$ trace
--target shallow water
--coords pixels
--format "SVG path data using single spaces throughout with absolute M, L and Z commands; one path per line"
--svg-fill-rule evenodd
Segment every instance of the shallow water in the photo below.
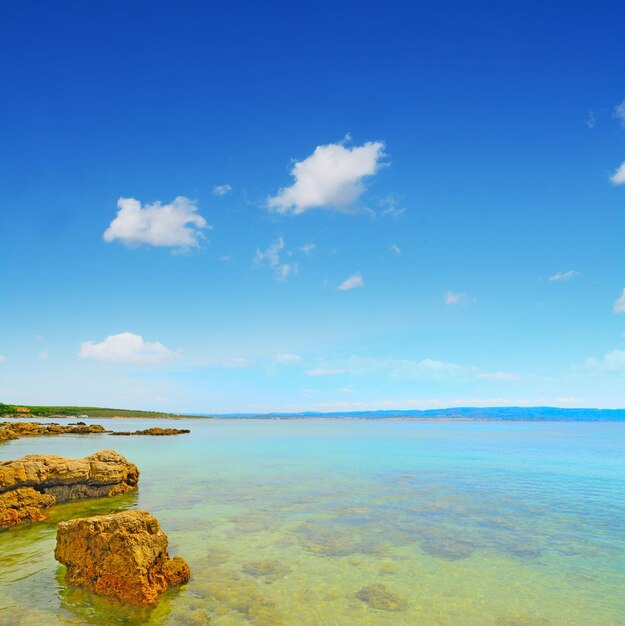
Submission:
M 23 439 L 0 446 L 1 460 L 33 453 L 48 453 L 79 458 L 103 448 L 114 448 L 141 467 L 139 494 L 57 506 L 49 521 L 0 532 L 0 624 L 248 624 L 261 625 L 366 624 L 512 626 L 625 625 L 625 423 L 435 422 L 368 420 L 190 420 L 97 420 L 106 427 L 125 431 L 157 424 L 190 428 L 193 433 L 174 437 L 65 436 Z M 156 609 L 131 609 L 63 583 L 64 568 L 54 561 L 55 525 L 59 520 L 126 509 L 146 509 L 158 517 L 170 540 L 170 554 L 183 556 L 193 570 L 188 586 L 167 592 Z

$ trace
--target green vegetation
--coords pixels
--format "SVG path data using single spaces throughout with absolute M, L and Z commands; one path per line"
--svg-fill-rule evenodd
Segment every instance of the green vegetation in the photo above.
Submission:
M 37 406 L 15 405 L 0 403 L 0 415 L 9 415 L 26 416 L 30 415 L 40 417 L 65 416 L 70 416 L 74 417 L 82 415 L 86 415 L 90 417 L 125 417 L 156 418 L 183 417 L 181 415 L 160 412 L 94 407 L 72 406 Z

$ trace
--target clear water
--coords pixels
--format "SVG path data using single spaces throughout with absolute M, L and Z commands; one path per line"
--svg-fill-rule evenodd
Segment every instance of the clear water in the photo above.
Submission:
M 136 495 L 57 506 L 50 521 L 0 532 L 0 624 L 243 624 L 330 625 L 367 624 L 511 626 L 625 625 L 625 423 L 567 423 L 437 422 L 328 420 L 184 420 L 172 425 L 191 428 L 191 435 L 161 438 L 96 435 L 22 439 L 0 446 L 0 459 L 16 458 L 32 452 L 82 457 L 103 448 L 115 448 L 141 468 L 140 490 Z M 186 587 L 166 592 L 156 609 L 132 609 L 64 584 L 62 567 L 54 561 L 55 527 L 58 520 L 136 507 L 156 514 L 170 540 L 170 555 L 181 554 L 190 564 L 193 579 Z M 358 592 L 379 583 L 392 595 L 393 612 Z M 123 430 L 159 424 L 157 420 L 96 420 Z

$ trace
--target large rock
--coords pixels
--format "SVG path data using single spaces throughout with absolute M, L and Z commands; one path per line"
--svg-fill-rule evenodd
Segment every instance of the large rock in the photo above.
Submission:
M 88 498 L 113 496 L 136 489 L 139 478 L 139 471 L 137 467 L 115 451 L 103 450 L 81 460 L 68 459 L 51 455 L 29 455 L 13 461 L 0 461 L 0 526 L 29 521 L 35 521 L 46 518 L 44 509 L 53 504 Z
M 30 487 L 15 489 L 0 495 L 0 527 L 16 525 L 22 523 L 38 521 L 45 519 L 46 515 L 44 511 L 56 502 L 56 498 L 52 495 L 41 493 Z
M 190 575 L 189 567 L 181 557 L 170 559 L 167 550 L 168 540 L 155 517 L 144 511 L 126 511 L 119 513 L 61 522 L 58 527 L 55 558 L 67 567 L 66 580 L 69 584 L 85 586 L 97 593 L 136 605 L 148 605 L 156 603 L 161 593 L 171 586 L 188 582 Z
M 103 433 L 108 432 L 104 427 L 98 424 L 91 424 L 87 425 L 82 423 L 67 425 L 60 425 L 55 423 L 43 424 L 36 422 L 25 422 L 23 423 L 11 422 L 0 423 L 0 442 L 9 441 L 23 437 L 34 436 L 47 436 L 65 434 L 82 434 Z

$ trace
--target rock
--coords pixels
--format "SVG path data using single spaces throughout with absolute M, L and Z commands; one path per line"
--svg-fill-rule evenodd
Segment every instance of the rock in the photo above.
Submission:
M 30 487 L 11 490 L 0 495 L 0 527 L 11 526 L 22 523 L 38 521 L 45 519 L 44 509 L 48 508 L 56 503 L 56 499 L 53 495 L 41 493 Z
M 372 608 L 380 610 L 393 611 L 401 611 L 406 609 L 406 603 L 397 595 L 387 590 L 386 586 L 378 583 L 363 588 L 355 594 L 358 599 L 366 603 Z
M 288 574 L 292 571 L 289 566 L 278 561 L 269 560 L 263 559 L 244 563 L 242 567 L 243 572 L 252 576 L 259 577 L 266 577 L 270 579 L 276 579 L 281 578 Z
M 20 423 L 9 422 L 5 423 L 0 423 L 0 442 L 7 441 L 29 436 L 47 436 L 65 434 L 80 434 L 103 433 L 107 432 L 103 426 L 96 424 L 87 425 L 83 423 L 60 425 L 55 423 L 43 424 L 36 422 L 28 422 Z
M 0 526 L 9 525 L 29 521 L 37 521 L 45 518 L 44 510 L 53 504 L 88 498 L 113 496 L 135 489 L 139 479 L 139 471 L 136 466 L 114 451 L 103 450 L 83 459 L 76 460 L 50 455 L 29 455 L 13 461 L 0 461 Z
M 161 593 L 171 586 L 187 583 L 190 577 L 190 569 L 180 556 L 170 560 L 167 550 L 168 540 L 155 517 L 146 512 L 133 510 L 114 514 L 73 520 L 58 524 L 55 558 L 67 567 L 66 582 L 70 584 L 84 586 L 99 594 L 109 596 L 134 605 L 148 605 L 156 603 Z
M 182 429 L 168 428 L 164 429 L 159 427 L 148 428 L 148 429 L 132 431 L 115 431 L 110 433 L 111 435 L 120 436 L 140 435 L 153 436 L 162 436 L 184 434 L 190 433 L 191 431 L 187 429 Z

